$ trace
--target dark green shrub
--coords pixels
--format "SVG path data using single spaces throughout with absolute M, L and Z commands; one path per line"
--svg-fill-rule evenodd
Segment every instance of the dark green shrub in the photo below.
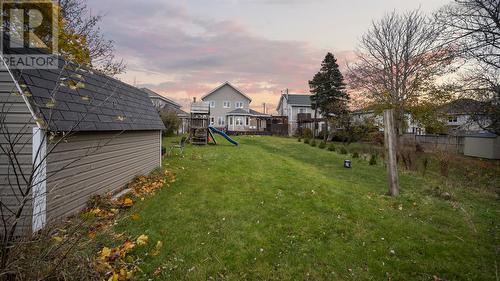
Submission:
M 301 138 L 298 138 L 298 142 L 301 142 L 302 141 Z
M 313 136 L 312 130 L 308 128 L 306 128 L 302 130 L 302 137 L 307 139 L 308 138 L 312 138 Z
M 357 151 L 352 154 L 352 158 L 359 158 L 359 154 Z
M 345 147 L 341 147 L 340 151 L 338 152 L 341 154 L 347 154 L 348 152 L 346 148 Z
M 377 163 L 377 158 L 375 154 L 371 154 L 370 160 L 369 161 L 369 165 L 376 165 Z
M 314 147 L 316 146 L 316 141 L 314 138 L 310 143 L 311 146 Z
M 319 143 L 321 144 L 318 145 L 318 148 L 323 149 L 326 147 L 326 143 L 323 141 Z
M 333 143 L 332 143 L 328 146 L 328 150 L 331 151 L 335 151 L 335 147 Z
M 309 144 L 310 142 L 309 138 L 305 138 L 304 141 L 305 144 Z

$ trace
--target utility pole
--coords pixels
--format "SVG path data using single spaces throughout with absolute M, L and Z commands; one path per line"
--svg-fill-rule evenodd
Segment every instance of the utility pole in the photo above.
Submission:
M 396 134 L 394 124 L 394 109 L 388 109 L 384 111 L 384 134 L 386 153 L 386 162 L 388 178 L 389 186 L 389 194 L 394 197 L 399 196 L 399 188 L 397 166 L 397 154 L 396 156 L 397 143 Z

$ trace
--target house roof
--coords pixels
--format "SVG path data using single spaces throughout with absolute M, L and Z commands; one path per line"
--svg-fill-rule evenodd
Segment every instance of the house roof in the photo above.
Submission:
M 228 86 L 232 88 L 237 92 L 243 96 L 251 102 L 253 100 L 243 92 L 230 83 L 231 82 L 226 81 L 220 85 L 219 86 L 208 93 L 201 97 L 201 100 L 203 100 L 207 97 L 214 93 L 223 87 L 227 85 Z
M 78 66 L 58 57 L 58 69 L 9 69 L 15 80 L 18 89 L 22 94 L 27 102 L 38 124 L 52 131 L 111 131 L 134 130 L 162 130 L 164 126 L 148 95 L 139 89 L 118 80 L 92 70 Z M 18 52 L 10 50 L 11 54 Z
M 485 105 L 481 102 L 476 100 L 464 98 L 462 99 L 458 99 L 450 102 L 446 104 L 441 107 L 441 111 L 446 113 L 449 114 L 469 114 L 474 113 L 481 112 L 481 107 Z
M 161 95 L 155 92 L 150 89 L 146 88 L 141 88 L 142 91 L 146 92 L 149 96 L 149 97 L 153 99 L 153 98 L 162 100 L 175 106 L 180 108 L 181 106 L 180 104 L 169 98 Z
M 305 107 L 311 106 L 311 95 L 307 94 L 282 94 L 276 110 L 278 110 L 280 105 L 282 104 L 283 99 L 287 99 L 287 103 L 292 106 L 307 106 Z
M 254 116 L 267 117 L 271 115 L 261 113 L 252 109 L 245 109 L 240 108 L 236 109 L 227 113 L 227 115 L 233 115 L 250 116 Z

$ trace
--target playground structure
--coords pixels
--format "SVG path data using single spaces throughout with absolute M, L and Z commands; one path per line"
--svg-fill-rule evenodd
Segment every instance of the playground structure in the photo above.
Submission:
M 194 101 L 191 105 L 189 128 L 189 134 L 188 141 L 195 145 L 207 145 L 210 141 L 217 145 L 217 142 L 212 133 L 218 134 L 225 138 L 226 140 L 235 145 L 239 143 L 231 138 L 224 132 L 211 126 L 210 125 L 210 107 L 208 103 L 204 102 L 198 102 Z

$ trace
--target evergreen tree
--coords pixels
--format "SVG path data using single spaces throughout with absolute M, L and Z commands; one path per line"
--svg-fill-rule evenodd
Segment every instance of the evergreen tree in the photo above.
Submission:
M 326 127 L 325 140 L 328 136 L 328 118 L 336 116 L 341 116 L 348 113 L 348 109 L 347 104 L 349 100 L 349 97 L 345 89 L 346 85 L 344 82 L 343 76 L 339 69 L 339 66 L 333 54 L 329 52 L 326 56 L 321 65 L 320 71 L 309 81 L 310 91 L 312 93 L 311 97 L 313 108 L 318 110 L 322 114 L 326 121 Z

